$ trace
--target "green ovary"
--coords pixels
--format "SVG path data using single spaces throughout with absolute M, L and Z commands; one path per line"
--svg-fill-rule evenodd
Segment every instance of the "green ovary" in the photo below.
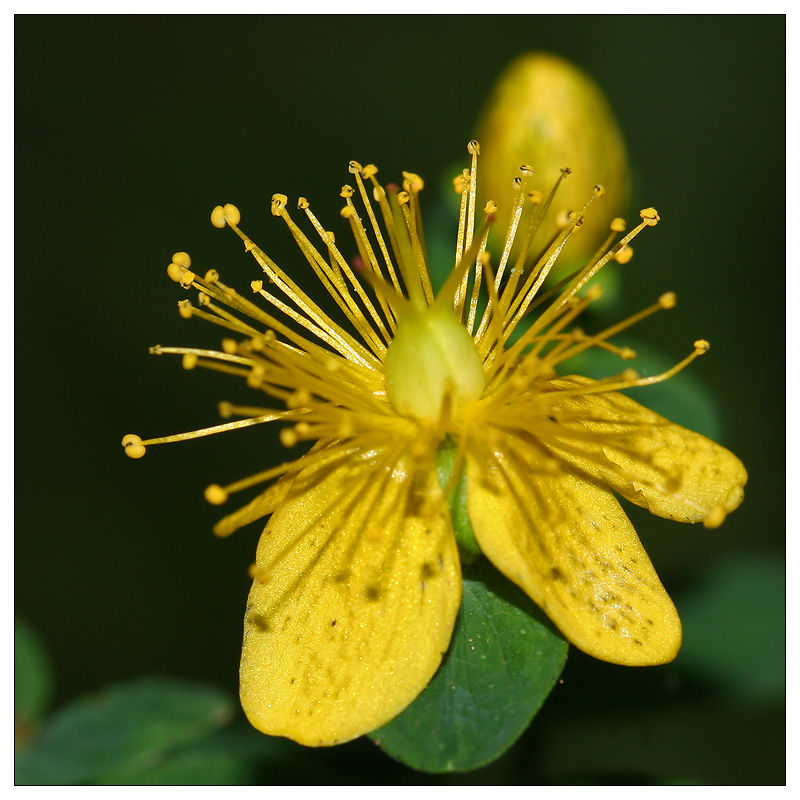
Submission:
M 436 304 L 421 311 L 412 307 L 400 316 L 395 337 L 388 350 L 385 363 L 388 395 L 395 409 L 400 414 L 434 422 L 440 419 L 445 393 L 449 390 L 452 396 L 453 411 L 465 403 L 480 398 L 485 384 L 481 358 L 471 337 L 450 306 Z

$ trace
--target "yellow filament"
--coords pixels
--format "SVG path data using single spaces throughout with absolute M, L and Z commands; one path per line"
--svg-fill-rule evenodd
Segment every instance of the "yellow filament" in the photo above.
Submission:
M 148 446 L 189 440 L 272 421 L 286 417 L 291 412 L 272 412 L 255 418 L 246 419 L 174 435 L 143 440 L 135 434 L 127 434 L 122 441 L 122 445 L 130 457 L 138 458 L 144 455 L 144 449 Z

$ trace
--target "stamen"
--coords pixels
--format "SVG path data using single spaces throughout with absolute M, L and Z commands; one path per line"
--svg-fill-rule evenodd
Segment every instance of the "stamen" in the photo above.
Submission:
M 694 351 L 687 356 L 670 369 L 657 375 L 644 377 L 639 377 L 634 370 L 626 370 L 618 379 L 612 378 L 596 382 L 592 385 L 576 389 L 556 390 L 550 394 L 554 396 L 583 395 L 616 391 L 631 388 L 650 385 L 661 382 L 670 378 L 681 371 L 699 356 L 707 353 L 711 345 L 705 340 L 697 340 L 694 344 Z
M 366 209 L 383 258 L 392 283 L 397 292 L 401 294 L 401 289 L 394 266 L 389 254 L 384 237 L 379 225 L 362 178 L 371 179 L 374 187 L 379 187 L 374 177 L 378 170 L 374 165 L 370 164 L 362 168 L 358 162 L 352 161 L 350 165 L 350 172 L 355 175 L 360 195 Z M 382 274 L 376 263 L 376 271 L 382 278 Z
M 284 418 L 291 412 L 272 412 L 255 418 L 251 418 L 184 433 L 169 436 L 142 440 L 138 435 L 128 434 L 123 438 L 122 445 L 125 449 L 126 454 L 133 458 L 141 458 L 145 453 L 146 447 L 151 445 L 184 441 L 223 432 Z
M 217 207 L 212 214 L 212 223 L 217 224 L 222 218 L 238 235 L 272 282 L 299 308 L 302 313 L 298 313 L 274 296 L 259 288 L 258 292 L 274 306 L 285 313 L 307 330 L 347 357 L 369 364 L 378 365 L 372 354 L 343 329 L 334 323 L 330 319 L 266 254 L 244 235 L 232 218 L 238 215 L 238 210 L 232 207 L 237 214 L 232 216 L 227 205 L 223 211 L 217 211 L 222 207 Z M 272 213 L 277 216 L 281 216 L 281 211 L 286 201 L 285 195 L 275 194 L 272 199 Z M 271 320 L 268 324 L 277 330 L 278 326 Z M 268 316 L 253 306 L 261 316 Z M 287 328 L 281 326 L 283 334 Z

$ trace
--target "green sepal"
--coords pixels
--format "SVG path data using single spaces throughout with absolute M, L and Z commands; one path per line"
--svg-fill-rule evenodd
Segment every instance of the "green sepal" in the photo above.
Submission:
M 453 476 L 458 449 L 456 444 L 451 439 L 447 439 L 442 442 L 437 452 L 436 463 L 439 482 L 445 491 L 452 485 L 453 487 L 447 498 L 450 510 L 452 524 L 458 547 L 462 565 L 471 564 L 481 556 L 482 552 L 472 530 L 467 511 L 466 495 L 467 491 L 466 473 L 463 461 L 459 468 L 459 475 L 453 484 Z

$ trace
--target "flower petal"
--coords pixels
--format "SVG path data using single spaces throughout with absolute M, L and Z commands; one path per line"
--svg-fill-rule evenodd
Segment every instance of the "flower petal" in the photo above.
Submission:
M 611 492 L 573 473 L 569 468 L 553 470 L 550 460 L 531 437 L 501 432 L 490 447 L 491 433 L 484 430 L 483 442 L 472 442 L 467 450 L 468 508 L 474 531 L 483 552 L 501 572 L 522 588 L 538 604 L 571 642 L 588 654 L 607 661 L 629 665 L 654 665 L 673 660 L 681 644 L 681 622 L 632 526 Z
M 591 475 L 602 480 L 627 499 L 659 516 L 682 522 L 700 522 L 718 506 L 724 514 L 734 511 L 743 500 L 747 474 L 742 462 L 729 451 L 704 436 L 668 421 L 620 392 L 565 396 L 562 407 L 580 420 L 585 430 L 610 438 L 610 444 L 601 444 L 602 452 L 613 466 L 611 470 L 599 464 L 580 461 L 580 467 Z M 565 386 L 591 383 L 586 378 L 571 377 L 553 383 Z
M 251 723 L 266 734 L 286 736 L 308 746 L 328 745 L 351 740 L 389 721 L 411 703 L 433 677 L 449 644 L 461 598 L 461 579 L 456 544 L 434 469 L 415 469 L 407 449 L 357 451 L 331 447 L 332 457 L 302 470 L 282 505 L 275 511 L 259 542 L 255 578 L 247 606 L 241 670 L 241 703 Z

